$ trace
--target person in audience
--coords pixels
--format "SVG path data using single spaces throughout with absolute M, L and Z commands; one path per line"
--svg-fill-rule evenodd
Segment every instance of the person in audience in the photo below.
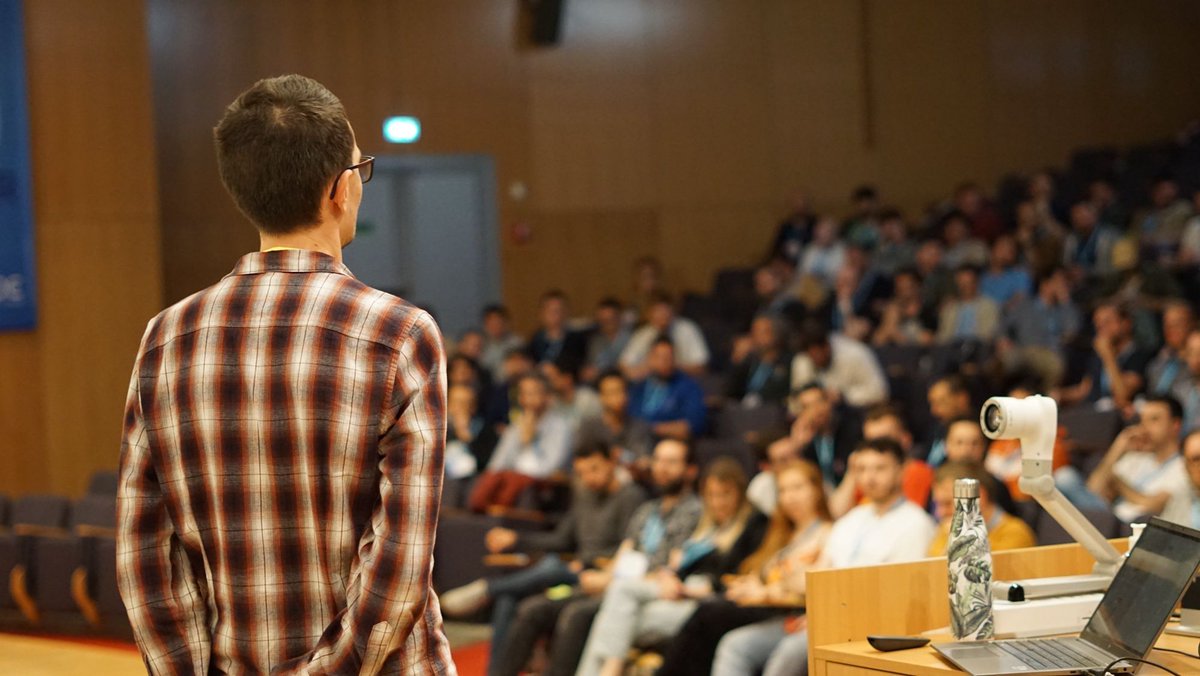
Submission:
M 953 462 L 983 465 L 988 454 L 988 440 L 984 435 L 977 415 L 973 416 L 968 415 L 951 421 L 947 427 L 946 442 L 946 450 L 947 462 Z M 1005 483 L 994 476 L 990 494 L 1002 509 L 1010 513 L 1015 512 L 1015 503 Z
M 857 481 L 866 501 L 853 509 L 835 523 L 818 565 L 822 567 L 846 567 L 910 561 L 924 557 L 935 533 L 935 524 L 925 510 L 909 501 L 903 494 L 902 480 L 905 457 L 899 442 L 893 439 L 877 438 L 862 441 L 855 450 L 858 464 Z
M 447 403 L 447 428 L 444 465 L 447 478 L 453 480 L 466 479 L 475 475 L 480 468 L 487 466 L 497 443 L 497 437 L 493 428 L 488 425 L 478 409 L 478 396 L 475 389 L 465 384 L 457 384 L 448 386 Z
M 783 321 L 794 323 L 803 317 L 804 310 L 790 291 L 791 280 L 788 269 L 780 265 L 761 265 L 755 270 L 753 282 L 754 286 L 755 302 L 753 316 L 768 315 Z
M 768 515 L 775 514 L 777 502 L 776 488 L 778 471 L 800 459 L 800 448 L 790 436 L 779 437 L 765 446 L 765 462 L 761 463 L 760 470 L 750 481 L 747 490 L 747 498 L 761 512 Z
M 941 233 L 945 248 L 943 259 L 944 264 L 950 269 L 956 269 L 965 265 L 980 268 L 987 264 L 988 252 L 986 245 L 979 240 L 971 237 L 969 223 L 965 215 L 957 211 L 952 211 L 941 220 Z
M 644 491 L 620 472 L 607 446 L 601 443 L 584 443 L 574 451 L 571 507 L 552 531 L 518 531 L 501 527 L 493 528 L 486 533 L 486 548 L 493 554 L 511 551 L 523 551 L 542 555 L 535 564 L 525 569 L 490 580 L 481 579 L 446 593 L 441 597 L 442 612 L 449 617 L 471 616 L 491 603 L 491 662 L 497 663 L 516 612 L 517 604 L 523 599 L 560 584 L 577 584 L 582 571 L 597 568 L 599 560 L 611 557 L 621 542 L 632 515 L 647 499 Z M 574 558 L 568 562 L 557 553 L 570 553 Z
M 797 270 L 798 276 L 816 278 L 827 288 L 832 288 L 838 271 L 845 263 L 845 245 L 839 237 L 839 225 L 832 217 L 820 217 L 814 227 L 812 240 L 802 254 Z
M 987 268 L 979 281 L 979 290 L 981 294 L 992 299 L 1000 308 L 1009 309 L 1029 296 L 1032 286 L 1032 279 L 1028 267 L 1018 260 L 1019 251 L 1015 239 L 1010 235 L 1005 234 L 997 237 L 992 244 Z
M 976 480 L 980 486 L 979 508 L 988 532 L 988 538 L 992 551 L 1036 546 L 1036 536 L 1028 524 L 995 504 L 992 499 L 996 486 L 994 478 L 981 464 L 962 461 L 949 461 L 937 469 L 933 491 L 935 515 L 939 523 L 937 531 L 928 551 L 929 556 L 945 556 L 955 507 L 954 485 L 957 480 L 967 478 Z
M 1063 494 L 1080 508 L 1101 510 L 1110 509 L 1124 522 L 1134 522 L 1161 513 L 1171 497 L 1186 490 L 1184 464 L 1178 451 L 1183 409 L 1179 402 L 1169 395 L 1154 395 L 1146 399 L 1141 410 L 1140 421 L 1125 428 L 1118 436 L 1097 467 L 1084 484 L 1077 470 L 1068 465 L 1055 472 L 1056 483 Z
M 920 243 L 915 254 L 915 268 L 921 281 L 923 302 L 927 307 L 938 308 L 956 293 L 953 276 L 944 262 L 944 247 L 942 241 L 935 237 L 926 237 Z
M 465 385 L 480 393 L 489 391 L 491 387 L 490 374 L 481 367 L 479 363 L 469 356 L 461 353 L 456 353 L 447 359 L 447 385 Z
M 462 332 L 455 346 L 454 353 L 465 356 L 479 364 L 482 357 L 485 344 L 485 337 L 481 330 L 474 328 L 469 328 Z
M 944 304 L 939 316 L 937 342 L 944 345 L 963 340 L 975 340 L 987 343 L 994 338 L 999 325 L 1000 314 L 999 307 L 992 299 L 979 294 L 979 269 L 970 265 L 962 265 L 956 269 L 954 277 L 956 289 L 956 297 Z
M 1074 283 L 1079 283 L 1089 275 L 1105 276 L 1112 272 L 1112 251 L 1116 243 L 1121 237 L 1121 233 L 1109 223 L 1102 221 L 1095 203 L 1091 201 L 1081 201 L 1072 206 L 1070 214 L 1071 230 L 1065 238 L 1063 261 Z
M 1191 205 L 1185 200 L 1180 198 L 1178 183 L 1167 175 L 1155 180 L 1151 190 L 1151 207 L 1134 218 L 1133 233 L 1138 237 L 1143 255 L 1149 260 L 1158 262 L 1173 259 L 1181 239 L 1186 221 L 1192 214 Z
M 484 411 L 485 420 L 498 434 L 502 433 L 515 418 L 520 409 L 516 407 L 518 384 L 521 379 L 534 370 L 534 363 L 524 348 L 514 348 L 503 359 L 500 378 L 487 395 Z
M 844 239 L 850 247 L 861 247 L 869 250 L 874 248 L 879 240 L 879 225 L 878 220 L 880 205 L 877 189 L 870 185 L 863 185 L 855 189 L 851 197 L 853 213 L 845 222 L 842 229 Z
M 1062 245 L 1065 236 L 1065 230 L 1054 216 L 1047 216 L 1047 212 L 1033 199 L 1026 199 L 1017 204 L 1015 210 L 1015 228 L 1013 235 L 1022 251 L 1023 258 L 1035 269 L 1042 269 L 1063 258 Z
M 567 325 L 570 310 L 567 295 L 560 290 L 555 289 L 544 294 L 541 299 L 540 318 L 540 327 L 530 339 L 527 348 L 531 357 L 535 364 L 555 361 L 561 356 L 572 360 L 576 363 L 582 363 L 586 353 L 586 338 L 583 333 L 571 330 Z
M 594 382 L 600 374 L 618 367 L 620 356 L 630 338 L 631 333 L 623 317 L 623 307 L 616 298 L 606 297 L 597 304 L 594 315 L 595 326 L 587 342 L 586 362 L 581 374 L 582 380 L 588 383 Z
M 861 423 L 851 409 L 836 405 L 831 396 L 817 383 L 808 383 L 800 388 L 795 396 L 796 417 L 789 436 L 799 450 L 801 457 L 817 464 L 831 490 L 840 484 L 847 470 L 847 463 L 850 453 L 861 438 Z
M 1023 471 L 1022 451 L 1019 439 L 997 439 L 990 442 L 984 464 L 988 472 L 1004 483 L 1014 501 L 1031 500 L 1030 496 L 1020 489 L 1019 480 Z M 1069 431 L 1061 422 L 1058 426 L 1052 457 L 1052 470 L 1056 471 L 1069 463 Z M 1017 382 L 1008 392 L 1008 396 L 1020 399 L 1036 394 L 1038 382 L 1033 378 Z
M 876 356 L 870 348 L 859 341 L 837 334 L 830 334 L 824 327 L 814 323 L 804 329 L 802 351 L 793 358 L 791 366 L 791 381 L 794 389 L 812 382 L 817 382 L 836 400 L 855 407 L 866 407 L 886 400 L 888 395 L 888 383 Z
M 998 211 L 986 198 L 982 190 L 977 184 L 970 182 L 959 184 L 954 193 L 953 200 L 954 208 L 965 216 L 969 224 L 970 236 L 987 243 L 993 242 L 998 237 L 1005 232 L 1006 227 Z
M 630 415 L 628 383 L 619 371 L 611 370 L 599 376 L 597 383 L 601 412 L 598 418 L 584 419 L 579 430 L 580 444 L 602 443 L 624 467 L 630 468 L 639 479 L 648 475 L 652 445 L 652 433 L 647 423 Z
M 805 574 L 820 557 L 833 522 L 826 505 L 820 469 L 808 461 L 793 461 L 780 468 L 776 478 L 779 505 L 760 548 L 743 562 L 739 575 L 729 579 L 723 597 L 703 601 L 668 646 L 658 676 L 688 676 L 696 674 L 718 673 L 737 664 L 759 663 L 758 652 L 738 650 L 736 641 L 717 654 L 717 643 L 731 630 L 761 622 L 784 621 L 788 615 L 787 604 L 802 605 L 806 589 Z
M 893 296 L 884 305 L 879 325 L 872 337 L 872 343 L 877 347 L 892 345 L 904 345 L 927 346 L 932 344 L 937 327 L 938 315 L 936 310 L 926 304 L 922 292 L 922 283 L 919 275 L 914 268 L 900 268 L 893 278 Z
M 628 651 L 637 644 L 653 644 L 673 636 L 694 612 L 700 600 L 724 589 L 721 579 L 736 572 L 743 561 L 761 545 L 768 520 L 745 498 L 746 478 L 739 462 L 729 458 L 718 458 L 706 470 L 701 486 L 704 512 L 696 529 L 678 552 L 673 553 L 667 566 L 640 577 L 616 579 L 608 586 L 586 643 L 576 676 L 622 676 Z
M 817 219 L 811 210 L 807 194 L 799 190 L 793 195 L 788 214 L 780 223 L 765 260 L 769 262 L 779 260 L 785 262 L 788 267 L 794 268 L 798 265 L 801 255 L 812 239 L 812 233 Z
M 866 255 L 861 248 L 852 246 L 847 248 L 846 263 L 836 274 L 830 306 L 829 324 L 832 330 L 854 340 L 863 340 L 872 330 L 875 304 L 883 294 L 884 283 L 877 273 L 866 267 Z
M 893 208 L 887 208 L 879 213 L 880 239 L 872 254 L 871 268 L 879 274 L 888 277 L 895 275 L 897 271 L 915 264 L 916 247 L 909 235 L 908 227 L 901 212 Z
M 1161 330 L 1164 343 L 1146 369 L 1147 381 L 1146 391 L 1151 394 L 1172 393 L 1178 380 L 1185 375 L 1187 370 L 1183 353 L 1187 339 L 1196 326 L 1193 307 L 1184 300 L 1176 300 L 1167 304 L 1162 313 Z
M 1119 201 L 1116 189 L 1112 179 L 1105 177 L 1099 177 L 1089 182 L 1086 201 L 1094 208 L 1099 222 L 1111 226 L 1122 226 L 1128 222 L 1128 214 Z
M 1056 267 L 1042 274 L 1038 281 L 1036 294 L 1031 298 L 1023 299 L 1013 308 L 1004 313 L 996 344 L 996 352 L 1006 373 L 1034 372 L 1039 375 L 1042 385 L 1047 389 L 1058 386 L 1061 382 L 1066 364 L 1066 349 L 1075 339 L 1082 325 L 1081 314 L 1071 299 L 1068 279 L 1064 268 Z
M 897 441 L 906 455 L 902 475 L 902 488 L 906 497 L 915 504 L 923 507 L 929 504 L 934 472 L 925 461 L 912 457 L 913 439 L 900 411 L 892 404 L 879 404 L 866 412 L 862 428 L 862 439 L 890 438 Z M 862 501 L 862 492 L 858 486 L 856 461 L 853 455 L 848 459 L 847 474 L 829 498 L 830 512 L 838 519 Z
M 704 373 L 710 357 L 706 341 L 698 326 L 689 319 L 677 316 L 673 298 L 664 293 L 654 295 L 648 310 L 646 324 L 633 333 L 620 358 L 620 366 L 630 380 L 641 380 L 650 372 L 649 357 L 652 347 L 660 337 L 668 337 L 676 349 L 676 363 L 679 369 L 691 375 L 699 375 Z
M 518 383 L 518 400 L 520 412 L 515 421 L 502 434 L 486 470 L 480 477 L 472 491 L 469 504 L 473 511 L 483 512 L 492 506 L 513 506 L 522 493 L 541 479 L 545 479 L 564 469 L 569 459 L 574 430 L 572 421 L 564 414 L 553 409 L 550 385 L 540 373 L 534 372 L 521 377 Z
M 960 375 L 952 374 L 940 378 L 931 385 L 927 395 L 930 411 L 937 424 L 929 441 L 926 461 L 932 469 L 941 465 L 946 459 L 945 439 L 947 427 L 953 419 L 970 416 L 973 412 L 971 394 L 966 380 Z
M 1115 407 L 1125 413 L 1131 412 L 1133 397 L 1142 389 L 1144 382 L 1143 374 L 1151 358 L 1150 354 L 1138 348 L 1133 339 L 1133 323 L 1131 315 L 1125 306 L 1114 303 L 1102 303 L 1093 311 L 1095 335 L 1093 342 L 1093 353 L 1089 355 L 1085 373 L 1080 383 L 1061 389 L 1058 398 L 1062 407 L 1085 401 L 1103 407 Z
M 753 408 L 763 404 L 783 404 L 788 397 L 791 357 L 784 351 L 782 329 L 779 320 L 769 315 L 759 315 L 752 321 L 749 335 L 745 341 L 735 344 L 735 352 L 727 382 L 726 393 L 730 399 L 742 402 L 744 406 Z
M 1185 270 L 1195 270 L 1200 264 L 1200 189 L 1192 190 L 1192 214 L 1185 223 L 1179 246 L 1179 250 L 1175 262 L 1178 267 Z
M 1200 530 L 1200 431 L 1191 431 L 1183 440 L 1181 453 L 1187 476 L 1186 489 L 1173 495 L 1162 513 L 1162 517 L 1169 521 Z
M 1183 410 L 1183 430 L 1188 433 L 1200 427 L 1200 330 L 1192 330 L 1185 341 L 1183 356 L 1185 367 L 1184 374 L 1177 378 L 1170 393 L 1181 403 Z
M 660 261 L 652 256 L 644 256 L 639 258 L 634 262 L 633 271 L 634 275 L 633 282 L 632 300 L 626 311 L 624 322 L 627 326 L 632 326 L 637 323 L 650 312 L 650 308 L 658 297 L 667 293 L 663 267 Z
M 508 354 L 524 347 L 524 341 L 511 330 L 509 310 L 504 306 L 497 303 L 485 307 L 482 312 L 482 322 L 484 337 L 484 343 L 479 363 L 490 372 L 494 382 L 505 381 L 504 362 Z
M 605 565 L 578 572 L 580 582 L 565 595 L 544 595 L 532 596 L 519 603 L 507 640 L 490 672 L 494 676 L 515 676 L 522 670 L 532 654 L 540 637 L 553 633 L 548 668 L 542 673 L 548 676 L 562 676 L 573 674 L 581 656 L 591 624 L 607 588 L 615 577 L 662 568 L 669 563 L 672 552 L 680 550 L 699 524 L 703 511 L 702 503 L 691 491 L 696 472 L 694 450 L 687 442 L 667 438 L 655 445 L 651 475 L 660 497 L 641 505 L 631 517 L 622 542 L 614 558 Z
M 577 365 L 569 356 L 561 355 L 551 362 L 544 362 L 541 366 L 541 372 L 551 387 L 554 402 L 553 407 L 570 420 L 576 436 L 579 428 L 588 420 L 601 418 L 602 406 L 597 391 L 586 385 L 579 384 Z
M 706 425 L 706 411 L 703 392 L 699 384 L 687 374 L 676 368 L 674 343 L 668 338 L 662 337 L 653 342 L 646 360 L 647 376 L 633 387 L 630 397 L 630 409 L 632 416 L 649 424 L 654 436 L 688 440 L 704 432 Z

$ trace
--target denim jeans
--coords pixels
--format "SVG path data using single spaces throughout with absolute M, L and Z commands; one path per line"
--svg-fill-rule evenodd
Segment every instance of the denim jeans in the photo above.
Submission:
M 493 601 L 491 620 L 493 632 L 490 648 L 490 662 L 495 664 L 506 641 L 510 627 L 515 616 L 517 605 L 522 599 L 542 592 L 549 588 L 563 584 L 577 585 L 578 577 L 557 555 L 548 554 L 528 568 L 488 581 L 488 592 Z
M 807 674 L 808 650 L 807 631 L 789 634 L 784 631 L 784 617 L 737 628 L 724 636 L 718 645 L 711 676 L 753 676 L 761 671 L 764 676 L 802 676 Z

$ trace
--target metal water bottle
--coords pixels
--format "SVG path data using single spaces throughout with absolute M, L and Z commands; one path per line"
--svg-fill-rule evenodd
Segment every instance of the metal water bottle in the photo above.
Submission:
M 954 490 L 955 506 L 949 535 L 947 552 L 948 564 L 948 588 L 950 604 L 951 629 L 955 638 L 961 640 L 981 640 L 993 638 L 994 624 L 990 587 L 992 579 L 992 562 L 987 530 L 979 505 L 979 482 L 973 479 L 960 479 L 955 482 Z

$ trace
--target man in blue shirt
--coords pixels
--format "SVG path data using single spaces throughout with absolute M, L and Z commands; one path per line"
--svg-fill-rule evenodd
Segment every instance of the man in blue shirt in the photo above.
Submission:
M 706 411 L 702 389 L 696 381 L 676 368 L 674 344 L 667 337 L 660 337 L 654 341 L 647 357 L 648 377 L 635 385 L 630 396 L 630 413 L 633 417 L 647 421 L 656 437 L 686 440 L 703 433 L 706 423 Z

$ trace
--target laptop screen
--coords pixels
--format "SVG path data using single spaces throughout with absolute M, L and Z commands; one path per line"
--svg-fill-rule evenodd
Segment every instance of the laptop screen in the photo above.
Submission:
M 1081 635 L 1085 639 L 1118 655 L 1125 654 L 1144 657 L 1158 637 L 1170 614 L 1193 579 L 1200 564 L 1200 532 L 1154 518 L 1147 527 L 1112 582 L 1106 594 Z

